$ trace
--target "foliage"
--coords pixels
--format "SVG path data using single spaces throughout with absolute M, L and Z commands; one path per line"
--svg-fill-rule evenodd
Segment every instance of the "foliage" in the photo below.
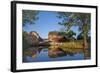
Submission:
M 83 32 L 82 32 L 77 36 L 77 40 L 82 40 L 84 37 Z M 87 36 L 87 42 L 90 42 L 91 40 L 91 38 L 88 34 Z
M 65 26 L 67 28 L 66 31 L 69 31 L 72 26 L 78 26 L 80 31 L 83 33 L 83 41 L 84 39 L 83 43 L 84 42 L 83 46 L 84 44 L 84 49 L 87 49 L 88 48 L 87 37 L 90 30 L 90 26 L 91 22 L 90 24 L 91 20 L 91 14 L 89 13 L 79 13 L 65 12 L 58 12 L 59 16 L 58 17 L 62 19 L 62 22 L 59 22 L 59 24 Z
M 23 33 L 23 38 L 24 38 L 29 34 L 25 31 L 21 32 Z
M 63 32 L 69 37 L 72 37 L 76 35 L 77 34 L 73 31 L 71 30 L 67 32 Z
M 23 20 L 22 18 L 23 26 L 25 26 L 27 24 L 34 24 L 35 22 L 38 18 L 37 16 L 38 12 L 39 11 L 30 10 L 23 10 L 22 12 L 22 16 Z
M 25 37 L 29 34 L 25 31 L 23 31 L 23 49 L 26 49 L 30 47 L 30 46 L 26 40 Z
M 82 32 L 77 36 L 77 40 L 79 40 L 83 39 L 83 35 Z
M 88 13 L 78 13 L 64 12 L 59 12 L 58 15 L 59 13 L 58 18 L 61 18 L 62 20 L 62 22 L 59 22 L 59 24 L 65 26 L 66 27 L 66 31 L 71 30 L 69 29 L 73 26 L 79 26 L 79 30 L 82 30 L 86 32 L 87 33 L 90 29 L 90 21 L 91 15 Z

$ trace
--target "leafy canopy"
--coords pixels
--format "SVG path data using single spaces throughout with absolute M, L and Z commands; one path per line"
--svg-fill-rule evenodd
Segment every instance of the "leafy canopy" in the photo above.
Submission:
M 38 12 L 39 11 L 29 10 L 23 10 L 22 12 L 22 16 L 23 20 L 22 18 L 23 25 L 24 27 L 27 23 L 30 24 L 34 24 L 35 22 L 38 18 L 37 16 Z
M 88 32 L 90 29 L 90 23 L 91 17 L 90 13 L 79 13 L 65 12 L 58 12 L 58 18 L 61 18 L 62 20 L 62 22 L 59 22 L 59 24 L 65 26 L 66 27 L 66 31 L 71 30 L 69 29 L 73 26 L 79 26 L 79 30 L 86 32 Z

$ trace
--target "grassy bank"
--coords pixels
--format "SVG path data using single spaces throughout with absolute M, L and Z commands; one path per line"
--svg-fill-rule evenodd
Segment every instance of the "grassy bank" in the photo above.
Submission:
M 78 40 L 76 41 L 64 42 L 50 42 L 50 45 L 53 46 L 58 46 L 64 48 L 77 49 L 81 49 L 85 46 L 83 46 L 83 41 L 82 40 Z

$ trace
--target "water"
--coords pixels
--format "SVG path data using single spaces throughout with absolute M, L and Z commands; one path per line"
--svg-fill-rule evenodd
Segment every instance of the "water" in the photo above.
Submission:
M 54 49 L 55 48 L 43 47 L 41 48 L 37 47 L 39 48 L 35 47 L 30 47 L 32 48 L 28 48 L 28 49 L 24 51 L 25 56 L 24 54 L 23 58 L 24 56 L 23 61 L 24 62 L 41 62 L 54 61 L 62 61 L 75 60 L 84 60 L 84 52 L 81 51 L 80 53 L 79 49 L 77 53 L 70 52 L 72 51 L 69 52 L 68 50 L 65 52 L 64 52 L 61 50 L 56 50 L 60 48 Z M 35 50 L 35 54 L 34 52 Z M 25 53 L 26 51 L 26 55 Z

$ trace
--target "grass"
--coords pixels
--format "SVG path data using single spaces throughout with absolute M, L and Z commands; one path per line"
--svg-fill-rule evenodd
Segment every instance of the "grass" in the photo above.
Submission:
M 54 46 L 58 46 L 64 48 L 69 48 L 72 49 L 70 48 L 74 49 L 72 48 L 77 49 L 82 49 L 83 47 L 83 41 L 71 41 L 69 42 L 50 42 L 50 45 Z

